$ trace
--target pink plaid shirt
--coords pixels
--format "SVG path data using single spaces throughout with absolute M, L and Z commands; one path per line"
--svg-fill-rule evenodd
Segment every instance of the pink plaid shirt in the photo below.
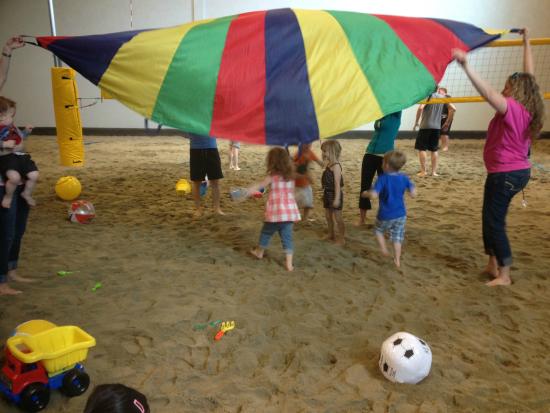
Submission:
M 299 221 L 301 218 L 294 196 L 295 184 L 294 180 L 285 181 L 282 176 L 274 175 L 272 177 L 271 188 L 266 206 L 265 215 L 265 222 L 292 222 Z

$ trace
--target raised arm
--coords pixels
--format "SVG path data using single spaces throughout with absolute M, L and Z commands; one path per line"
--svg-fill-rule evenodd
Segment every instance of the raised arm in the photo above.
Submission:
M 534 64 L 531 47 L 529 39 L 528 28 L 523 28 L 520 32 L 523 36 L 524 53 L 523 54 L 523 71 L 532 75 L 534 75 Z
M 15 49 L 24 46 L 23 40 L 19 37 L 12 37 L 7 41 L 2 50 L 2 53 L 0 57 L 0 90 L 1 90 L 7 79 L 11 57 L 13 49 Z
M 507 110 L 507 102 L 505 97 L 491 86 L 484 80 L 468 65 L 466 52 L 459 49 L 453 49 L 453 57 L 463 68 L 473 85 L 476 89 L 496 111 L 502 114 L 505 114 Z

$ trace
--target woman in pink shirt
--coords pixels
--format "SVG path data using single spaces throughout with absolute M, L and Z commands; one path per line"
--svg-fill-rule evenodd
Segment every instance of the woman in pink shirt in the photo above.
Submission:
M 489 125 L 484 151 L 484 161 L 488 173 L 485 184 L 482 217 L 483 238 L 485 250 L 490 257 L 485 272 L 494 278 L 487 283 L 488 286 L 511 285 L 510 269 L 512 262 L 512 254 L 506 231 L 506 215 L 512 199 L 516 194 L 524 189 L 530 179 L 530 164 L 528 157 L 531 140 L 539 135 L 542 128 L 544 117 L 544 107 L 543 100 L 534 76 L 534 67 L 527 29 L 522 29 L 524 49 L 524 71 L 512 74 L 507 80 L 503 91 L 499 93 L 483 80 L 470 68 L 464 51 L 455 49 L 454 57 L 462 67 L 476 89 L 497 112 Z

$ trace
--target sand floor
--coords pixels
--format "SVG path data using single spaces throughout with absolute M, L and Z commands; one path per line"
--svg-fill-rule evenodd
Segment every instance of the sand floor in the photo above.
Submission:
M 450 151 L 441 155 L 441 177 L 415 178 L 419 197 L 407 200 L 409 214 L 401 273 L 379 253 L 372 231 L 374 212 L 368 214 L 368 225 L 358 229 L 352 225 L 357 219 L 357 197 L 364 140 L 343 140 L 347 245 L 341 248 L 321 239 L 327 231 L 317 185 L 316 223 L 295 225 L 295 273 L 285 272 L 279 239 L 275 238 L 263 262 L 248 257 L 246 253 L 257 242 L 263 214 L 263 198 L 233 204 L 228 195 L 230 189 L 247 185 L 263 176 L 266 147 L 242 145 L 241 172 L 225 170 L 222 204 L 227 216 L 212 216 L 209 193 L 205 198 L 207 215 L 201 220 L 192 219 L 193 206 L 190 196 L 177 195 L 174 182 L 189 175 L 188 141 L 181 137 L 88 137 L 86 141 L 86 166 L 78 170 L 58 166 L 57 146 L 54 137 L 31 137 L 28 146 L 42 173 L 36 193 L 37 207 L 31 212 L 18 274 L 36 278 L 35 284 L 12 284 L 25 292 L 17 297 L 0 297 L 0 341 L 6 339 L 18 324 L 33 318 L 81 326 L 98 340 L 85 364 L 93 383 L 121 382 L 145 392 L 155 413 L 202 412 L 480 412 L 546 412 L 550 410 L 550 276 L 550 141 L 539 142 L 532 158 L 547 169 L 533 169 L 533 177 L 526 191 L 528 206 L 522 209 L 520 195 L 513 200 L 507 219 L 514 257 L 512 287 L 491 289 L 485 286 L 486 276 L 479 274 L 485 263 L 481 237 L 481 205 L 484 177 L 481 140 L 453 140 Z M 397 385 L 386 380 L 377 369 L 380 344 L 396 331 L 408 331 L 428 341 L 433 353 L 432 373 L 419 385 Z M 90 226 L 67 222 L 67 203 L 55 198 L 54 183 L 63 175 L 77 175 L 84 188 L 81 197 L 94 203 L 98 216 Z M 86 395 L 69 400 L 55 391 L 46 412 L 82 412 Z M 194 330 L 194 324 L 217 320 L 236 320 L 236 328 L 219 341 L 213 339 L 216 329 Z M 419 166 L 411 140 L 399 140 L 396 145 L 410 157 L 404 171 L 413 177 Z M 0 411 L 7 413 L 18 411 L 0 400 Z M 220 143 L 225 168 L 229 144 Z M 67 277 L 57 277 L 58 270 L 75 271 Z M 103 288 L 91 291 L 98 281 Z M 320 169 L 313 171 L 320 182 Z

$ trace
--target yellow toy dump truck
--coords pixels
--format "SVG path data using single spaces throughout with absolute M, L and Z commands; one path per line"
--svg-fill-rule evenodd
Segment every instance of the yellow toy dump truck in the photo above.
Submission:
M 95 346 L 95 339 L 77 326 L 59 326 L 44 320 L 31 320 L 17 327 L 13 336 L 8 339 L 5 348 L 5 362 L 0 373 L 0 391 L 11 401 L 27 412 L 37 412 L 44 409 L 49 402 L 51 390 L 60 388 L 65 395 L 72 397 L 83 394 L 88 388 L 90 381 L 89 377 L 80 363 L 86 359 L 89 348 Z

